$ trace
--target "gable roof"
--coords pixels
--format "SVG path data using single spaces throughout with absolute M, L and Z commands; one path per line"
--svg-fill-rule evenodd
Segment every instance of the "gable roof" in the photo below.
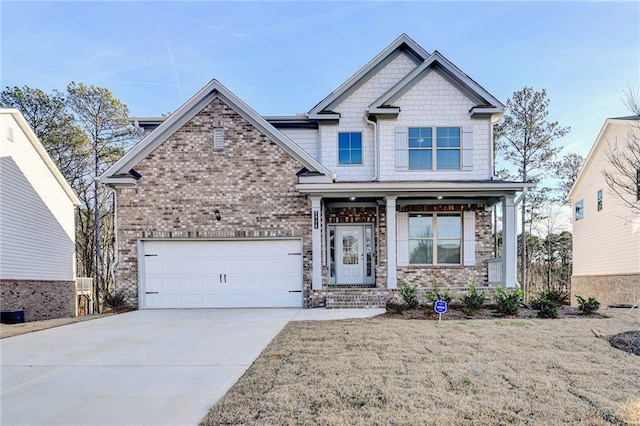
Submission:
M 435 52 L 421 64 L 409 73 L 395 85 L 370 105 L 369 110 L 370 114 L 397 115 L 401 109 L 392 105 L 395 101 L 408 91 L 428 73 L 435 70 L 468 97 L 477 104 L 469 111 L 473 117 L 503 113 L 504 105 L 446 58 L 439 51 Z
M 403 33 L 381 52 L 341 85 L 311 109 L 308 114 L 311 119 L 335 119 L 339 118 L 339 114 L 331 112 L 331 108 L 335 107 L 342 100 L 360 87 L 374 75 L 378 70 L 397 57 L 401 52 L 405 52 L 417 65 L 421 63 L 431 55 L 407 35 Z
M 636 121 L 640 120 L 640 116 L 630 116 L 626 117 L 610 118 L 606 119 L 596 139 L 587 156 L 581 169 L 566 198 L 570 202 L 572 202 L 573 197 L 585 175 L 587 174 L 587 170 L 593 162 L 596 155 L 600 150 L 606 140 L 605 135 L 610 126 L 617 125 L 637 125 Z
M 20 111 L 15 108 L 8 108 L 0 107 L 0 114 L 11 116 L 19 126 L 28 140 L 66 194 L 74 206 L 78 206 L 80 202 L 73 190 L 51 158 L 42 144 Z
M 214 79 L 205 86 L 159 125 L 154 131 L 150 133 L 140 141 L 118 161 L 103 173 L 99 178 L 101 182 L 108 184 L 135 184 L 136 178 L 129 173 L 136 165 L 205 107 L 215 99 L 219 99 L 229 106 L 303 165 L 311 173 L 324 176 L 327 181 L 331 181 L 331 172 L 286 136 L 279 131 L 239 98 L 220 83 Z

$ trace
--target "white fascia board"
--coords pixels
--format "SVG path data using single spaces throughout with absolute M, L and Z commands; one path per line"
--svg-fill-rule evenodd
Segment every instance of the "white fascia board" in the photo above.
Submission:
M 300 184 L 306 184 L 327 183 L 331 183 L 332 179 L 331 174 L 326 174 L 322 175 L 299 176 L 298 180 L 299 180 Z
M 323 110 L 333 103 L 337 99 L 354 86 L 358 85 L 362 79 L 366 77 L 372 70 L 386 60 L 392 54 L 404 44 L 409 48 L 419 61 L 423 61 L 431 55 L 407 35 L 403 33 L 395 40 L 353 75 L 309 111 L 310 116 Z
M 81 204 L 73 190 L 47 152 L 29 124 L 19 110 L 15 108 L 0 108 L 0 113 L 11 115 L 38 154 L 75 207 Z
M 451 195 L 478 195 L 482 194 L 494 196 L 505 193 L 511 194 L 527 189 L 535 188 L 536 183 L 506 182 L 386 182 L 370 183 L 344 183 L 312 184 L 300 183 L 296 187 L 299 192 L 306 194 L 338 195 L 342 194 L 346 195 L 361 194 L 381 196 L 388 194 L 417 196 L 416 195 Z
M 125 174 L 176 131 L 184 125 L 215 98 L 219 98 L 277 143 L 288 153 L 310 170 L 330 175 L 332 173 L 286 136 L 270 124 L 266 120 L 240 99 L 216 80 L 213 80 L 191 98 L 157 128 L 142 140 L 98 178 L 103 182 L 114 175 Z
M 416 84 L 418 80 L 431 70 L 436 63 L 440 65 L 444 71 L 455 79 L 464 87 L 476 96 L 491 104 L 491 106 L 480 107 L 488 113 L 495 114 L 504 112 L 504 105 L 472 79 L 465 74 L 445 57 L 437 51 L 436 51 L 419 66 L 414 69 L 389 90 L 373 102 L 369 107 L 372 110 L 394 102 L 414 85 Z
M 137 184 L 137 180 L 131 176 L 131 178 L 125 177 L 101 177 L 100 180 L 102 183 L 113 186 L 134 186 Z
M 573 199 L 578 187 L 586 174 L 586 170 L 589 168 L 595 157 L 596 153 L 604 142 L 606 132 L 608 131 L 609 127 L 615 124 L 630 124 L 633 122 L 608 118 L 606 119 L 593 144 L 575 181 L 567 195 L 566 200 L 573 204 Z

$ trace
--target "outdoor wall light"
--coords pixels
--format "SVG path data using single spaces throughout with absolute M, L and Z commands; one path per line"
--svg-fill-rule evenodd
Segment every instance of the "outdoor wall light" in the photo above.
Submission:
M 438 196 L 436 197 L 438 200 L 442 200 L 443 198 L 443 196 Z
M 356 199 L 356 197 L 354 196 L 352 196 L 350 197 L 349 198 L 350 201 L 355 201 Z
M 215 215 L 215 219 L 218 221 L 222 220 L 221 219 L 221 214 L 219 210 L 217 209 L 214 211 Z

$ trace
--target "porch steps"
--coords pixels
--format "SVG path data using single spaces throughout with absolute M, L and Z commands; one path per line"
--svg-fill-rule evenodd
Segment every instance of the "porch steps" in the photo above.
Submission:
M 387 289 L 365 288 L 354 288 L 352 289 L 332 289 L 327 292 L 325 298 L 325 307 L 328 309 L 367 308 L 385 308 L 388 295 Z

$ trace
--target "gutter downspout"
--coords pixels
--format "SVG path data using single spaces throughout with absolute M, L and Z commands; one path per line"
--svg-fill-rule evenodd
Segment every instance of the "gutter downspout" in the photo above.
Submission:
M 365 114 L 363 120 L 369 125 L 373 125 L 374 141 L 374 177 L 371 181 L 378 181 L 379 175 L 379 163 L 378 159 L 379 155 L 379 148 L 377 130 L 377 126 L 376 122 L 372 121 L 367 118 L 369 111 L 368 109 L 365 109 Z
M 106 187 L 113 193 L 114 211 L 114 260 L 110 268 L 110 272 L 112 277 L 113 283 L 114 294 L 117 294 L 116 271 L 119 262 L 118 253 L 118 220 L 117 197 L 117 191 L 111 185 Z

